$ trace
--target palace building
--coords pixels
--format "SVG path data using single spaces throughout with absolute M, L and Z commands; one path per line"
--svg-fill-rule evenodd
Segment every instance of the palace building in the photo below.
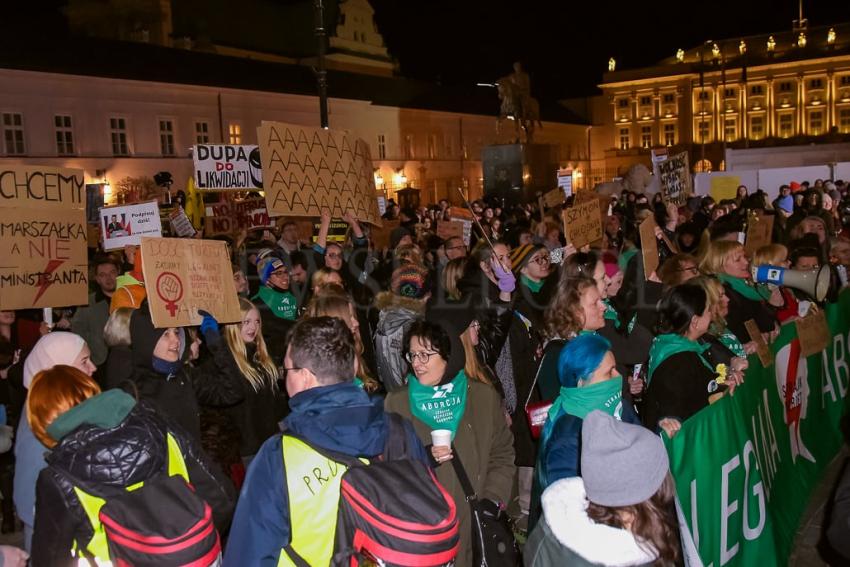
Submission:
M 634 164 L 642 163 L 649 167 L 652 148 L 666 147 L 669 153 L 687 151 L 694 172 L 725 170 L 725 149 L 752 148 L 850 141 L 850 23 L 809 28 L 804 21 L 789 31 L 753 36 L 711 40 L 690 49 L 671 49 L 671 56 L 650 67 L 619 70 L 613 58 L 601 84 L 602 95 L 586 100 L 584 111 L 592 124 L 590 139 L 591 156 L 590 185 L 622 175 Z M 577 101 L 568 101 L 569 108 L 578 108 Z

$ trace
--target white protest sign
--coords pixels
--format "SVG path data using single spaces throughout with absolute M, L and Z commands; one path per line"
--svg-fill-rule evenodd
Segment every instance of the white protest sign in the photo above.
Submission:
M 258 145 L 220 145 L 197 145 L 193 147 L 193 157 L 196 188 L 203 190 L 239 190 L 262 189 L 262 169 Z
M 104 250 L 111 250 L 120 249 L 127 245 L 139 245 L 142 236 L 157 237 L 162 236 L 162 228 L 157 200 L 129 205 L 120 205 L 100 208 L 100 227 L 104 245 Z

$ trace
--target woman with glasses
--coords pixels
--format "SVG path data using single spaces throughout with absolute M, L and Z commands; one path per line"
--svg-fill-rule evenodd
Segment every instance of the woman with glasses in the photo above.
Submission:
M 665 287 L 670 288 L 685 282 L 700 275 L 697 258 L 689 254 L 681 253 L 673 256 L 663 263 L 658 270 L 658 275 Z
M 479 499 L 495 514 L 510 500 L 515 480 L 513 437 L 507 425 L 499 394 L 487 382 L 474 348 L 478 340 L 478 324 L 471 311 L 459 305 L 428 312 L 428 320 L 417 320 L 407 331 L 405 341 L 405 356 L 410 363 L 412 372 L 403 388 L 387 395 L 385 411 L 395 412 L 411 420 L 419 438 L 429 450 L 437 466 L 436 473 L 439 481 L 455 499 L 459 521 L 460 547 L 457 557 L 457 565 L 472 565 L 470 510 L 451 460 L 458 456 Z M 450 430 L 452 439 L 452 446 L 433 446 L 430 433 L 435 430 Z
M 270 256 L 260 261 L 258 265 L 258 273 L 261 285 L 257 293 L 252 299 L 261 315 L 262 321 L 262 332 L 270 353 L 276 365 L 281 366 L 285 353 L 285 343 L 284 339 L 297 318 L 299 307 L 295 296 L 290 289 L 290 278 L 289 273 L 283 261 L 278 258 Z

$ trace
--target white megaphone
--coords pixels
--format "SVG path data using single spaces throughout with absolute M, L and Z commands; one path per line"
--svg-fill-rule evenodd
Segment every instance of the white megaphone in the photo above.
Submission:
M 830 284 L 830 272 L 829 267 L 825 265 L 810 271 L 791 270 L 783 267 L 767 265 L 752 266 L 752 276 L 755 283 L 779 285 L 790 287 L 803 291 L 819 302 L 824 300 L 828 292 Z

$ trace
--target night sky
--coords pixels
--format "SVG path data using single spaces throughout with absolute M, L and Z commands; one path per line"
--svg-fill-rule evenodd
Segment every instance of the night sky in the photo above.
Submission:
M 674 54 L 676 49 L 693 47 L 709 39 L 715 40 L 755 34 L 789 30 L 798 13 L 798 2 L 793 0 L 709 0 L 704 2 L 572 0 L 527 0 L 523 1 L 487 0 L 370 0 L 376 12 L 376 21 L 391 53 L 399 61 L 403 75 L 440 81 L 446 84 L 490 82 L 510 72 L 512 60 L 521 59 L 531 76 L 534 95 L 548 100 L 593 93 L 607 67 L 608 57 L 616 57 L 618 69 L 648 65 Z M 850 0 L 820 0 L 804 2 L 804 14 L 812 27 L 850 21 Z

